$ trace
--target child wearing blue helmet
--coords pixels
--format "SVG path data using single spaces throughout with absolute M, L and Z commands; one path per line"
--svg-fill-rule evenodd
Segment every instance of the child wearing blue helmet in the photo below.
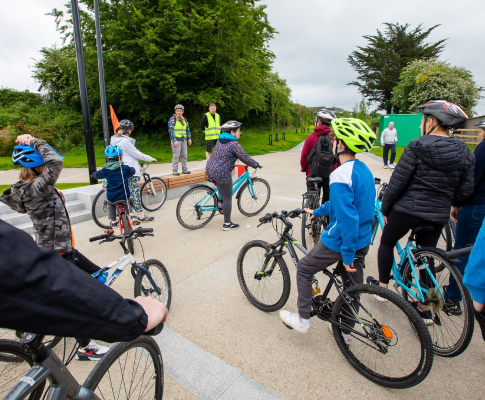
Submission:
M 99 170 L 91 175 L 96 179 L 107 179 L 107 186 L 106 193 L 108 201 L 108 210 L 112 228 L 118 225 L 116 218 L 116 208 L 112 203 L 121 200 L 127 201 L 130 197 L 129 181 L 131 177 L 135 175 L 135 169 L 127 165 L 123 164 L 122 157 L 122 150 L 120 146 L 114 145 L 109 145 L 105 150 L 105 155 L 108 161 L 101 170 Z

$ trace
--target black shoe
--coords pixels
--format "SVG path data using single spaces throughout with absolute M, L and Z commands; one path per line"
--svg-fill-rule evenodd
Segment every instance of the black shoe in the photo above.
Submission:
M 379 286 L 379 281 L 372 277 L 373 276 L 368 276 L 366 280 L 366 283 L 370 285 L 374 285 Z
M 432 312 L 428 309 L 427 311 L 423 311 L 416 302 L 410 302 L 410 305 L 416 310 L 423 320 L 425 324 L 425 325 L 429 326 L 434 324 Z
M 237 224 L 233 224 L 232 222 L 228 224 L 224 223 L 223 228 L 222 228 L 224 231 L 235 230 L 239 228 L 239 225 Z
M 462 315 L 462 311 L 461 309 L 460 302 L 445 298 L 443 309 L 444 312 L 448 315 Z

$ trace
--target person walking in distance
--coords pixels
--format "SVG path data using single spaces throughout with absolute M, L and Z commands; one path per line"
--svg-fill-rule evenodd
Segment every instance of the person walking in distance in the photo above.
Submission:
M 192 144 L 189 126 L 188 122 L 184 116 L 183 118 L 184 106 L 178 103 L 175 107 L 175 114 L 168 120 L 168 127 L 173 154 L 172 163 L 173 176 L 179 176 L 178 167 L 179 157 L 182 164 L 182 174 L 190 174 L 187 165 L 187 146 Z
M 384 129 L 381 135 L 381 147 L 383 147 L 383 157 L 384 169 L 389 167 L 393 168 L 395 167 L 394 162 L 396 155 L 396 144 L 398 140 L 397 135 L 397 131 L 394 127 L 394 122 L 390 121 L 388 127 L 389 128 Z M 388 165 L 388 156 L 389 150 L 391 153 L 390 163 Z
M 216 113 L 216 105 L 212 102 L 209 107 L 209 112 L 205 113 L 202 118 L 200 126 L 201 126 L 201 131 L 205 133 L 206 147 L 206 157 L 207 161 L 209 160 L 212 152 L 217 142 L 219 135 L 221 131 L 220 121 L 220 117 L 218 113 Z

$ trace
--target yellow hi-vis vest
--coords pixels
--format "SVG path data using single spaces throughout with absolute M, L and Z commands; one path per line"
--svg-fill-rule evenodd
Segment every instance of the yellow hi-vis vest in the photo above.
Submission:
M 218 139 L 218 137 L 221 131 L 220 122 L 220 118 L 219 114 L 215 113 L 213 117 L 210 112 L 207 112 L 206 115 L 208 123 L 208 127 L 205 128 L 205 140 L 211 140 Z
M 182 125 L 182 124 L 177 117 L 176 120 L 174 128 L 174 136 L 177 138 L 184 138 L 188 135 L 186 133 L 187 131 L 187 124 Z

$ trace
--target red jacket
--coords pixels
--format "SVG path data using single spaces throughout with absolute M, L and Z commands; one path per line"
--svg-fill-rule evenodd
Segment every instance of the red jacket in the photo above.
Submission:
M 311 176 L 310 171 L 309 164 L 307 161 L 307 157 L 309 153 L 316 144 L 320 136 L 324 136 L 330 134 L 331 130 L 328 126 L 324 125 L 320 125 L 315 128 L 314 132 L 307 137 L 304 143 L 301 155 L 301 159 L 300 161 L 301 167 L 301 171 L 306 173 L 306 176 L 309 177 Z

